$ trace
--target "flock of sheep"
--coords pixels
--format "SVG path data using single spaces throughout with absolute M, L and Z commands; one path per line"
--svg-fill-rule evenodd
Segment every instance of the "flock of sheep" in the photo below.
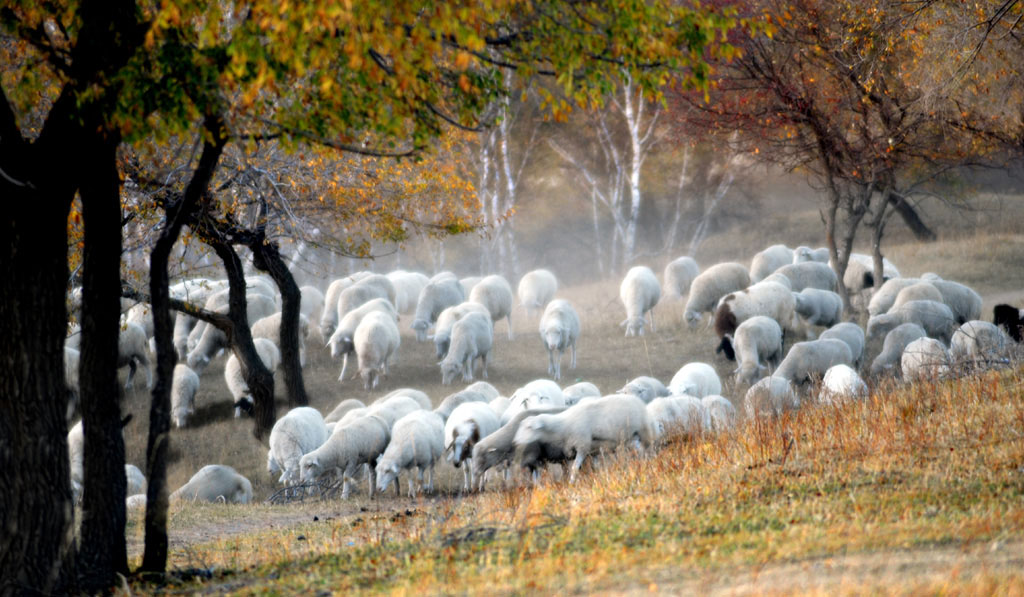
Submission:
M 734 426 L 738 415 L 732 401 L 722 396 L 722 382 L 711 364 L 687 362 L 667 384 L 650 377 L 638 377 L 610 395 L 588 382 L 559 387 L 565 351 L 575 369 L 581 317 L 570 301 L 555 297 L 559 282 L 547 269 L 524 274 L 513 297 L 511 285 L 500 275 L 461 279 L 446 271 L 429 278 L 416 272 L 358 273 L 332 282 L 323 293 L 313 286 L 302 286 L 300 353 L 304 364 L 305 342 L 314 327 L 341 366 L 339 380 L 345 380 L 350 355 L 365 389 L 375 388 L 393 365 L 401 342 L 398 315 L 412 314 L 411 327 L 420 342 L 433 340 L 444 386 L 459 380 L 470 385 L 444 398 L 436 408 L 424 391 L 400 388 L 369 404 L 349 398 L 325 415 L 311 407 L 294 408 L 277 421 L 268 440 L 267 471 L 287 488 L 338 480 L 346 498 L 365 470 L 369 493 L 385 490 L 406 472 L 409 495 L 433 489 L 433 467 L 443 459 L 464 471 L 463 490 L 481 489 L 495 470 L 508 478 L 517 469 L 537 475 L 545 463 L 567 463 L 570 481 L 590 455 L 624 446 L 646 453 L 667 438 L 726 430 Z M 666 265 L 661 283 L 648 266 L 630 268 L 620 286 L 626 336 L 643 335 L 662 294 L 687 298 L 683 317 L 692 329 L 706 314 L 720 340 L 716 352 L 735 362 L 736 387 L 749 387 L 741 401 L 747 417 L 776 416 L 809 401 L 833 403 L 866 397 L 869 388 L 860 375 L 932 378 L 1006 362 L 1020 340 L 1022 311 L 1002 304 L 996 308 L 994 324 L 981 320 L 982 298 L 969 287 L 929 274 L 907 279 L 887 260 L 883 282 L 875 290 L 870 256 L 853 254 L 843 280 L 854 303 L 869 314 L 866 329 L 851 321 L 836 290 L 838 281 L 825 250 L 775 245 L 755 255 L 749 268 L 739 263 L 720 263 L 701 271 L 694 260 L 684 256 Z M 548 355 L 548 378 L 531 381 L 505 397 L 491 384 L 473 379 L 477 370 L 485 380 L 497 322 L 505 319 L 512 338 L 511 310 L 516 299 L 532 319 L 540 312 L 538 331 Z M 201 371 L 228 345 L 226 336 L 214 327 L 178 313 L 173 335 L 180 363 L 174 370 L 171 417 L 178 428 L 190 424 Z M 248 277 L 248 313 L 258 353 L 271 372 L 279 366 L 280 299 L 268 278 Z M 171 498 L 246 503 L 252 499 L 252 483 L 226 465 L 208 465 L 201 470 Z M 119 344 L 122 366 L 130 366 L 129 385 L 140 366 L 152 384 L 147 344 L 153 325 L 144 304 L 127 310 Z M 172 287 L 171 295 L 225 314 L 227 307 L 226 281 L 186 280 Z M 225 382 L 234 399 L 237 417 L 253 403 L 238 361 L 229 354 L 224 367 Z M 65 348 L 70 421 L 74 415 L 78 368 L 77 333 L 72 329 Z M 82 431 L 80 422 L 68 432 L 72 485 L 78 496 L 82 485 Z M 128 464 L 129 506 L 144 504 L 142 471 Z M 882 349 L 865 368 L 867 343 L 884 337 Z

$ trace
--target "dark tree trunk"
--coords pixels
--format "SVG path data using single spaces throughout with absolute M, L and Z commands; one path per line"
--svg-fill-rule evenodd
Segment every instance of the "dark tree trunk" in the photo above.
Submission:
M 281 362 L 289 407 L 308 406 L 309 400 L 304 384 L 300 359 L 299 324 L 301 293 L 291 273 L 282 258 L 276 244 L 264 242 L 260 239 L 250 245 L 257 268 L 268 271 L 280 290 L 282 297 L 282 321 L 280 331 Z
M 937 235 L 925 224 L 916 210 L 905 197 L 895 192 L 888 193 L 888 201 L 910 229 L 918 240 L 926 242 L 930 242 L 937 239 Z

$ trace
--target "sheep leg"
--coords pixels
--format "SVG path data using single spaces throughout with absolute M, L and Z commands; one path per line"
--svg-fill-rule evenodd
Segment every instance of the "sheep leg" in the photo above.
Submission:
M 434 489 L 433 483 L 434 469 L 434 465 L 432 462 L 427 469 L 427 482 L 426 491 L 433 493 Z
M 124 388 L 127 389 L 132 388 L 133 379 L 136 373 L 137 366 L 133 357 L 128 363 L 130 369 L 127 378 Z
M 648 311 L 649 319 L 650 319 L 651 329 L 652 332 L 656 332 L 655 320 L 654 319 L 653 313 L 653 309 Z
M 577 365 L 577 354 L 576 345 L 575 341 L 570 344 L 571 352 L 571 366 L 570 364 L 571 369 L 575 369 Z
M 343 362 L 340 374 L 338 378 L 339 383 L 344 381 L 344 374 L 347 367 L 348 357 L 347 351 L 343 356 Z
M 512 327 L 511 316 L 511 310 L 506 317 L 508 325 L 508 340 L 514 340 L 514 335 Z
M 554 351 L 548 348 L 549 359 L 548 374 L 550 375 L 554 375 L 554 369 L 555 365 L 554 358 Z
M 585 459 L 586 455 L 583 450 L 578 451 L 574 460 L 572 466 L 569 479 L 570 483 L 575 483 L 578 471 L 580 470 Z
M 488 353 L 483 353 L 485 354 L 480 355 L 481 363 L 481 375 L 483 379 L 488 379 L 487 367 L 487 363 Z

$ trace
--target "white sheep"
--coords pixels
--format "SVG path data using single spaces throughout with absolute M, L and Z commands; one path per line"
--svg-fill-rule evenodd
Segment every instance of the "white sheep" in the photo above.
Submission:
M 898 293 L 892 305 L 889 310 L 896 309 L 906 303 L 913 300 L 929 300 L 937 302 L 944 303 L 943 296 L 932 283 L 925 281 L 921 281 L 902 288 Z
M 508 326 L 508 337 L 511 341 L 513 337 L 511 318 L 513 299 L 511 287 L 504 277 L 497 275 L 490 275 L 481 279 L 468 294 L 468 301 L 479 303 L 487 308 L 494 323 L 501 319 L 506 319 Z
M 135 494 L 126 496 L 126 510 L 130 511 L 142 509 L 146 508 L 147 504 L 147 498 L 146 494 Z
M 502 424 L 506 423 L 521 411 L 550 406 L 558 407 L 565 406 L 565 399 L 561 389 L 554 381 L 543 379 L 536 379 L 517 389 L 510 397 L 510 407 L 502 414 Z
M 571 406 L 585 398 L 594 397 L 601 397 L 602 395 L 598 387 L 594 384 L 590 382 L 580 382 L 566 387 L 562 390 L 565 406 Z
M 776 321 L 784 330 L 794 331 L 798 326 L 795 308 L 796 300 L 793 292 L 783 285 L 773 282 L 761 282 L 743 290 L 730 293 L 721 299 L 714 315 L 714 328 L 721 340 L 719 349 L 725 351 L 728 357 L 731 334 L 735 332 L 739 324 L 754 316 L 767 316 Z
M 676 259 L 666 265 L 663 274 L 663 285 L 666 297 L 683 297 L 689 293 L 692 282 L 698 276 L 700 272 L 699 266 L 693 258 L 687 256 L 683 256 Z
M 343 381 L 348 362 L 349 356 L 355 352 L 354 335 L 359 324 L 368 313 L 379 312 L 390 315 L 395 321 L 397 326 L 398 315 L 393 305 L 386 298 L 377 298 L 367 302 L 345 314 L 340 320 L 335 330 L 328 339 L 327 343 L 332 359 L 342 356 L 343 360 L 341 371 L 338 380 Z
M 710 423 L 707 411 L 701 400 L 690 396 L 670 396 L 657 398 L 646 405 L 647 413 L 651 423 L 652 441 L 657 442 L 669 434 L 676 434 L 685 438 L 692 438 L 700 434 Z
M 200 375 L 208 365 L 210 361 L 220 350 L 228 347 L 227 336 L 215 326 L 207 324 L 197 343 L 189 353 L 187 359 L 187 364 Z M 247 321 L 254 322 L 273 314 L 277 309 L 273 301 L 261 294 L 246 294 Z M 218 312 L 225 314 L 229 312 L 226 306 Z M 201 327 L 197 325 L 197 330 Z
M 830 367 L 839 364 L 851 365 L 853 361 L 852 353 L 847 343 L 841 340 L 828 338 L 795 343 L 790 349 L 772 377 L 779 377 L 795 384 L 800 384 L 811 378 L 821 378 Z
M 397 325 L 391 316 L 378 311 L 374 311 L 364 316 L 357 327 L 353 337 L 353 341 L 357 357 L 359 374 L 363 381 L 364 390 L 370 390 L 377 387 L 381 376 L 388 376 L 389 360 L 395 359 L 400 343 L 400 335 Z
M 507 472 L 515 454 L 514 438 L 520 423 L 527 418 L 539 414 L 554 414 L 564 411 L 566 407 L 541 407 L 520 412 L 503 424 L 499 429 L 476 442 L 473 447 L 471 460 L 473 473 L 480 479 L 479 483 L 482 488 L 486 480 L 487 471 L 502 464 Z
M 980 320 L 973 320 L 965 323 L 956 330 L 951 338 L 950 355 L 955 364 L 971 366 L 983 366 L 995 360 L 1006 356 L 1007 349 L 1010 344 L 1010 338 L 1001 328 L 992 323 Z
M 864 352 L 866 341 L 865 331 L 858 324 L 851 322 L 841 322 L 834 325 L 819 336 L 819 339 L 836 339 L 845 342 L 850 348 L 853 366 L 859 368 Z
M 409 413 L 419 410 L 424 410 L 419 401 L 412 397 L 407 395 L 397 395 L 389 397 L 385 400 L 371 404 L 367 409 L 363 416 L 376 416 L 386 422 L 389 430 L 393 427 L 396 422 Z
M 362 401 L 354 398 L 343 399 L 324 419 L 325 423 L 334 423 L 340 421 L 345 414 L 352 410 L 359 408 L 365 408 L 366 406 Z
M 464 294 L 467 298 L 469 296 L 472 290 L 484 277 L 478 276 L 469 276 L 459 279 L 459 284 L 462 286 Z
M 418 479 L 420 488 L 433 492 L 434 465 L 443 455 L 444 425 L 439 415 L 430 411 L 418 410 L 408 414 L 396 422 L 392 429 L 389 444 L 377 461 L 376 472 L 378 490 L 383 494 L 390 483 L 394 482 L 398 491 L 398 478 L 401 471 L 410 471 L 414 468 L 418 469 Z M 411 473 L 408 479 L 409 497 L 413 499 L 416 495 L 416 488 Z M 424 472 L 428 477 L 424 486 Z
M 517 297 L 521 306 L 526 309 L 528 316 L 532 317 L 534 312 L 542 310 L 554 296 L 558 288 L 558 281 L 553 273 L 545 269 L 536 269 L 524 274 L 517 285 Z
M 411 313 L 415 310 L 417 301 L 420 293 L 429 281 L 427 277 L 420 273 L 397 270 L 387 274 L 387 278 L 390 280 L 396 291 L 395 300 L 395 307 L 399 313 L 407 314 Z
M 977 292 L 965 285 L 956 282 L 945 280 L 931 280 L 930 282 L 942 295 L 943 301 L 951 310 L 957 325 L 974 320 L 980 320 L 982 309 L 982 298 Z
M 618 393 L 636 396 L 646 403 L 650 403 L 654 398 L 669 396 L 671 391 L 659 380 L 655 378 L 647 376 L 639 376 L 628 382 Z
M 470 312 L 481 313 L 490 318 L 491 314 L 486 307 L 478 302 L 465 301 L 459 304 L 445 308 L 437 317 L 434 327 L 434 333 L 432 338 L 435 344 L 437 359 L 443 359 L 447 354 L 451 339 L 451 330 L 454 323 Z
M 508 409 L 511 404 L 511 400 L 507 397 L 503 396 L 497 396 L 489 401 L 488 404 L 500 419 L 504 412 Z
M 913 323 L 904 323 L 892 329 L 886 334 L 881 351 L 872 362 L 870 369 L 871 375 L 877 376 L 895 369 L 900 360 L 906 346 L 914 340 L 928 336 L 926 332 L 920 325 Z
M 266 338 L 276 343 L 280 349 L 281 343 L 280 333 L 282 321 L 282 312 L 277 312 L 265 317 L 261 318 L 251 325 L 251 336 L 254 338 Z M 308 337 L 309 333 L 309 322 L 307 318 L 300 313 L 298 327 L 299 327 L 298 338 L 300 357 L 300 365 L 305 367 L 305 341 Z
M 140 325 L 146 333 L 147 339 L 152 338 L 154 334 L 154 328 L 151 305 L 147 303 L 137 303 L 128 309 L 122 316 L 122 323 L 130 322 Z
M 905 288 L 919 283 L 923 280 L 920 278 L 911 278 L 899 277 L 887 280 L 873 293 L 868 303 L 867 309 L 870 316 L 884 314 L 890 310 L 900 292 Z
M 443 278 L 436 281 L 432 281 L 425 286 L 419 295 L 413 321 L 411 327 L 416 332 L 417 340 L 421 342 L 427 340 L 427 331 L 434 323 L 442 311 L 448 307 L 463 303 L 466 298 L 462 287 L 455 278 Z
M 498 417 L 488 404 L 480 402 L 467 402 L 458 406 L 446 420 L 444 430 L 444 449 L 447 455 L 446 459 L 458 468 L 465 463 L 466 467 L 463 471 L 464 481 L 463 490 L 477 489 L 471 458 L 474 444 L 499 429 L 501 425 Z
M 452 327 L 450 346 L 447 356 L 440 363 L 443 385 L 449 385 L 460 372 L 464 382 L 473 381 L 473 371 L 475 362 L 478 358 L 481 363 L 481 374 L 483 378 L 487 379 L 487 360 L 493 344 L 493 324 L 487 316 L 479 313 L 468 313 L 458 320 Z
M 326 337 L 332 335 L 338 323 L 339 319 L 337 307 L 341 292 L 354 284 L 369 272 L 359 272 L 356 274 L 343 278 L 333 280 L 329 285 L 325 294 L 324 303 L 320 323 L 321 333 Z
M 806 288 L 816 288 L 822 290 L 836 291 L 838 284 L 838 277 L 828 264 L 815 261 L 805 261 L 780 267 L 775 273 L 786 277 L 790 282 L 790 289 L 794 292 L 800 292 Z
M 873 316 L 869 319 L 867 327 L 867 337 L 869 341 L 882 335 L 902 323 L 916 323 L 926 330 L 927 335 L 948 343 L 957 324 L 954 314 L 947 305 L 934 301 L 909 301 L 898 308 L 881 315 Z
M 750 384 L 762 376 L 769 366 L 778 367 L 783 355 L 783 336 L 782 329 L 774 319 L 764 316 L 755 316 L 745 321 L 738 326 L 731 344 L 735 347 L 735 356 L 737 363 L 735 373 L 736 383 Z M 725 351 L 728 358 L 731 351 Z
M 908 381 L 921 380 L 935 380 L 949 373 L 950 363 L 949 353 L 943 343 L 933 338 L 923 337 L 910 342 L 904 349 L 900 363 L 903 378 Z
M 828 247 L 822 247 L 815 249 L 805 246 L 800 246 L 793 250 L 793 263 L 807 262 L 810 261 L 825 263 L 829 261 L 830 256 Z
M 184 363 L 177 363 L 173 371 L 171 393 L 171 415 L 176 428 L 183 428 L 187 426 L 188 418 L 195 413 L 195 397 L 200 384 L 199 376 Z
M 872 255 L 852 253 L 849 258 L 846 270 L 843 277 L 844 283 L 851 296 L 855 295 L 863 291 L 877 286 L 880 287 L 885 280 L 900 277 L 900 271 L 887 259 L 883 258 L 883 280 L 876 283 L 874 276 L 874 264 Z
M 539 329 L 540 336 L 549 356 L 548 374 L 552 376 L 554 380 L 560 380 L 561 364 L 562 356 L 567 349 L 571 351 L 570 369 L 576 369 L 577 353 L 577 344 L 580 333 L 580 319 L 577 312 L 570 302 L 564 299 L 556 299 L 548 303 L 540 320 Z
M 721 394 L 722 387 L 721 382 L 714 368 L 706 363 L 696 362 L 690 362 L 679 369 L 668 385 L 669 394 L 676 396 L 685 395 L 701 398 L 708 395 Z
M 707 412 L 710 423 L 710 431 L 717 432 L 723 432 L 731 430 L 736 427 L 737 413 L 736 409 L 730 401 L 721 395 L 709 395 L 702 398 L 701 400 Z
M 744 399 L 744 407 L 747 418 L 751 420 L 766 417 L 770 418 L 780 416 L 785 412 L 799 408 L 800 401 L 789 380 L 775 376 L 769 376 L 761 379 L 748 389 Z
M 587 457 L 600 449 L 629 443 L 643 451 L 652 445 L 652 427 L 644 402 L 635 396 L 613 395 L 579 403 L 558 414 L 542 414 L 527 418 L 521 422 L 514 437 L 516 448 L 536 444 L 553 446 L 566 455 L 575 455 L 570 472 L 570 482 L 574 481 L 579 470 Z M 521 464 L 529 466 L 520 452 L 517 456 Z
M 782 244 L 778 244 L 769 247 L 755 255 L 751 262 L 750 273 L 751 283 L 756 283 L 774 272 L 779 268 L 794 262 L 794 251 Z
M 452 412 L 460 405 L 466 402 L 477 402 L 488 403 L 489 399 L 486 395 L 478 391 L 466 389 L 452 394 L 444 398 L 438 406 L 434 410 L 445 422 Z
M 750 285 L 750 276 L 746 267 L 738 263 L 728 262 L 714 265 L 698 275 L 691 284 L 690 291 L 684 314 L 684 319 L 691 328 L 695 327 L 704 312 L 713 313 L 720 299 L 724 296 L 732 292 L 744 289 Z
M 400 388 L 390 392 L 371 403 L 370 406 L 385 402 L 391 398 L 398 396 L 403 396 L 411 398 L 418 404 L 421 409 L 427 410 L 431 410 L 433 406 L 429 396 L 423 391 L 412 388 Z M 494 395 L 497 395 L 496 390 Z
M 300 294 L 300 312 L 306 319 L 308 328 L 315 324 L 318 332 L 322 337 L 322 332 L 319 327 L 319 322 L 322 317 L 325 300 L 324 294 L 315 286 L 305 285 L 299 288 Z
M 473 391 L 481 393 L 487 398 L 492 400 L 500 396 L 500 392 L 491 383 L 484 381 L 477 381 L 464 388 L 468 391 Z
M 773 273 L 761 280 L 761 282 L 773 282 L 781 285 L 792 291 L 793 285 L 792 281 L 786 276 L 777 272 Z
M 330 436 L 320 447 L 304 455 L 300 460 L 301 482 L 305 484 L 315 482 L 325 475 L 332 472 L 340 472 L 342 480 L 342 498 L 347 500 L 351 491 L 351 482 L 356 481 L 355 474 L 364 465 L 370 465 L 368 484 L 370 498 L 372 497 L 375 484 L 375 467 L 380 456 L 386 450 L 390 435 L 389 424 L 377 416 L 361 416 L 345 423 L 339 422 Z
M 831 367 L 826 371 L 822 381 L 821 389 L 818 400 L 824 404 L 840 404 L 847 401 L 866 397 L 868 393 L 868 387 L 855 370 L 846 364 L 839 364 Z
M 176 312 L 175 319 L 172 335 L 172 341 L 178 360 L 183 361 L 187 360 L 188 348 L 188 339 L 190 334 L 197 326 L 198 320 L 191 316 L 183 312 Z
M 339 321 L 348 313 L 372 300 L 380 298 L 392 303 L 388 296 L 386 289 L 377 284 L 370 283 L 370 278 L 367 278 L 343 290 L 339 296 L 337 306 L 337 317 Z
M 241 363 L 236 354 L 232 353 L 229 357 L 224 368 L 224 378 L 227 386 L 234 400 L 236 418 L 240 417 L 243 410 L 247 411 L 251 410 L 253 400 L 242 370 Z M 264 338 L 260 338 L 253 341 L 257 353 L 266 368 L 273 374 L 279 365 L 281 360 L 279 348 L 273 342 Z
M 170 495 L 170 501 L 181 500 L 246 504 L 250 503 L 253 497 L 251 482 L 232 468 L 225 465 L 213 464 L 204 466 L 184 485 Z
M 153 383 L 153 377 L 148 354 L 148 338 L 142 326 L 136 323 L 128 322 L 122 328 L 118 337 L 118 352 L 117 367 L 121 368 L 127 365 L 130 369 L 124 388 L 130 388 L 138 367 L 142 366 L 146 375 L 146 388 L 151 390 Z
M 290 486 L 297 484 L 300 477 L 299 463 L 302 456 L 320 447 L 330 437 L 323 418 L 317 409 L 309 407 L 298 407 L 292 409 L 276 421 L 269 436 L 269 449 L 267 453 L 267 469 L 269 474 L 281 473 L 278 482 Z
M 661 289 L 656 277 L 652 270 L 645 266 L 635 266 L 629 270 L 620 285 L 619 295 L 626 312 L 626 318 L 620 323 L 620 327 L 625 327 L 625 336 L 644 335 L 645 316 L 649 314 L 652 331 L 656 331 L 654 320 L 653 311 L 661 296 Z
M 793 293 L 795 301 L 795 310 L 804 320 L 808 325 L 829 327 L 841 321 L 843 313 L 843 303 L 841 297 L 835 292 L 813 288 L 806 288 L 798 293 Z

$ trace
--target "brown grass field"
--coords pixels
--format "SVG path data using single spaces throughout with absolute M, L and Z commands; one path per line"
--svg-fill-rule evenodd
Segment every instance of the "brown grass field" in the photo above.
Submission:
M 265 470 L 266 448 L 251 436 L 251 421 L 234 419 L 219 359 L 202 375 L 194 427 L 172 431 L 169 486 L 176 489 L 204 464 L 229 464 L 252 481 L 257 504 L 250 506 L 174 504 L 170 512 L 171 567 L 208 571 L 213 577 L 201 581 L 183 574 L 166 586 L 133 583 L 131 592 L 278 594 L 349 593 L 528 593 L 923 594 L 1024 594 L 1024 370 L 1020 367 L 958 380 L 906 386 L 880 381 L 869 400 L 839 408 L 810 406 L 776 423 L 741 422 L 735 432 L 673 443 L 649 458 L 613 455 L 570 486 L 548 474 L 539 486 L 502 489 L 495 483 L 482 495 L 460 496 L 461 473 L 447 464 L 438 465 L 439 492 L 417 498 L 367 498 L 364 483 L 353 499 L 274 505 L 261 503 L 279 487 Z M 730 380 L 733 364 L 713 354 L 716 339 L 710 329 L 689 330 L 681 323 L 682 301 L 664 301 L 655 309 L 657 331 L 638 338 L 623 338 L 617 279 L 571 285 L 557 293 L 577 305 L 583 324 L 577 370 L 563 369 L 562 386 L 585 379 L 609 394 L 637 375 L 652 375 L 666 382 L 687 361 L 705 361 L 715 366 L 724 382 L 723 394 L 742 410 L 743 391 Z M 942 232 L 938 242 L 921 246 L 895 226 L 885 254 L 908 276 L 930 271 L 972 286 L 986 297 L 985 317 L 996 301 L 1024 305 L 1024 201 L 993 197 L 969 217 L 936 209 L 930 221 Z M 408 328 L 411 317 L 402 316 L 402 345 L 391 375 L 375 392 L 365 392 L 358 381 L 336 382 L 340 366 L 311 338 L 305 380 L 313 406 L 326 413 L 344 398 L 373 399 L 401 386 L 422 389 L 437 403 L 463 385 L 442 386 L 432 343 L 418 343 Z M 731 228 L 710 237 L 697 257 L 703 266 L 731 258 L 747 262 L 756 250 L 774 243 L 821 245 L 817 213 L 806 205 L 784 218 L 762 220 L 755 230 Z M 525 382 L 546 376 L 547 357 L 536 333 L 537 320 L 518 307 L 513 315 L 515 340 L 507 340 L 505 322 L 498 322 L 488 380 L 507 396 Z M 134 419 L 125 431 L 128 462 L 144 463 L 149 394 L 140 386 L 126 398 Z M 132 558 L 142 556 L 142 512 L 130 512 L 127 537 Z M 569 254 L 548 264 L 555 271 L 573 266 Z M 675 254 L 647 261 L 656 272 Z M 880 349 L 868 347 L 866 362 Z

